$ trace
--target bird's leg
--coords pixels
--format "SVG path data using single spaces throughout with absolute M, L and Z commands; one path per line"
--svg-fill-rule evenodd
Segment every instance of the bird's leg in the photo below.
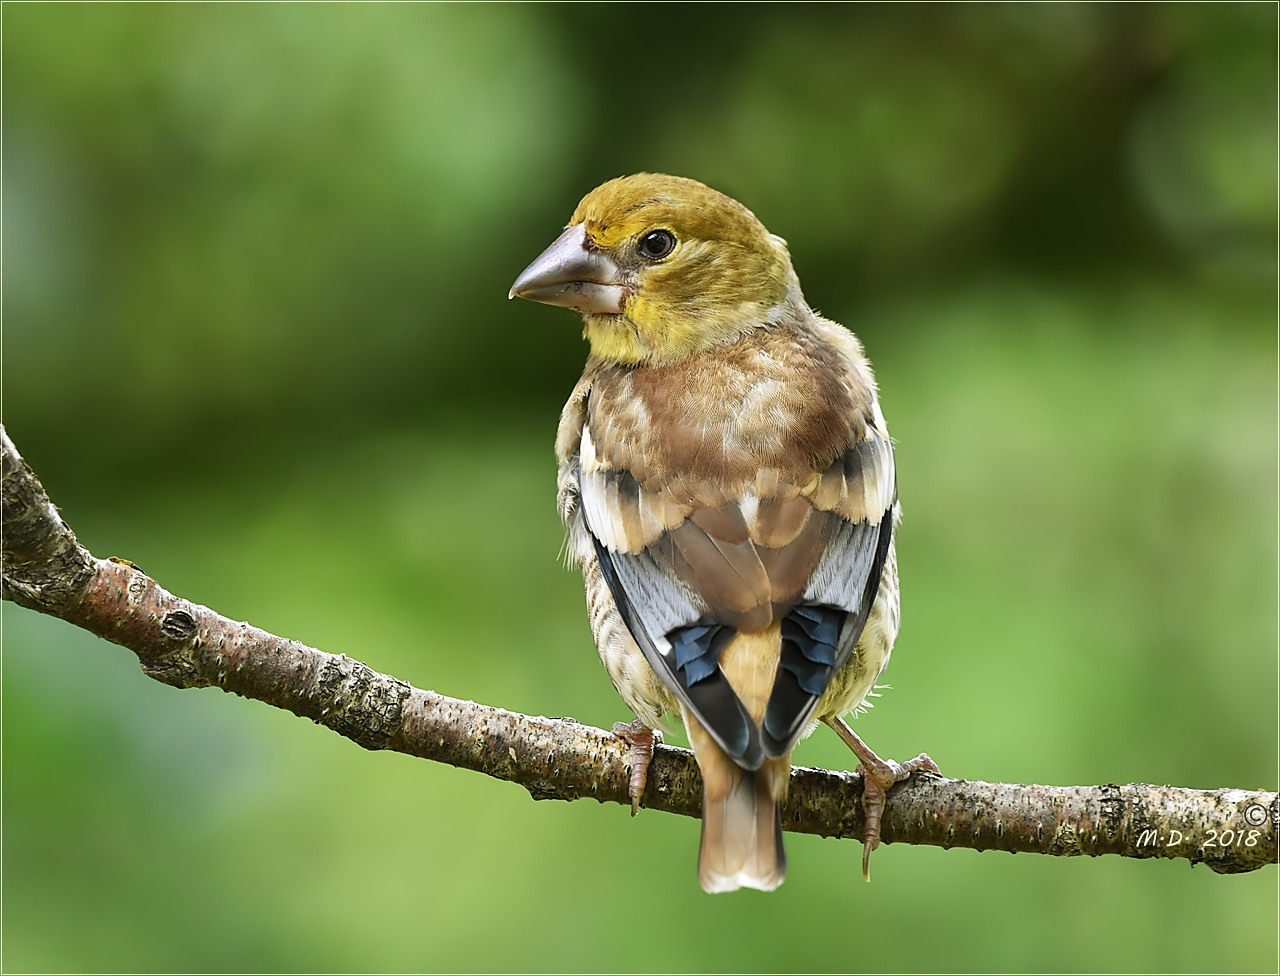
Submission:
M 929 756 L 923 753 L 903 763 L 884 760 L 871 750 L 843 719 L 838 716 L 825 720 L 860 760 L 859 769 L 863 776 L 863 805 L 864 809 L 863 856 L 862 864 L 864 879 L 870 882 L 869 861 L 871 852 L 879 846 L 881 822 L 888 788 L 907 779 L 913 771 L 922 770 L 939 773 L 939 768 Z
M 615 723 L 612 729 L 613 734 L 627 742 L 631 750 L 631 772 L 629 782 L 629 793 L 631 800 L 631 815 L 636 816 L 646 785 L 649 766 L 652 759 L 655 743 L 661 742 L 661 733 L 647 726 L 642 719 L 637 718 L 628 723 Z

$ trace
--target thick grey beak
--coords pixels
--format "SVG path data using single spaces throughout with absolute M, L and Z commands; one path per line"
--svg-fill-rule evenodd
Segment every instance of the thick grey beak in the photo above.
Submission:
M 577 224 L 568 228 L 536 259 L 521 273 L 511 288 L 509 298 L 520 297 L 528 300 L 569 308 L 580 312 L 602 314 L 622 314 L 625 298 L 617 265 L 602 253 L 588 249 L 584 224 Z

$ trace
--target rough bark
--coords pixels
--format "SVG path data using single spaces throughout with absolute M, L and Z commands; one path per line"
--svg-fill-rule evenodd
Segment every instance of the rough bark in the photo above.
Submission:
M 127 560 L 95 558 L 78 541 L 0 426 L 0 458 L 3 468 L 3 599 L 68 621 L 134 652 L 148 676 L 179 688 L 212 686 L 282 708 L 327 727 L 367 749 L 388 749 L 469 769 L 523 785 L 535 799 L 578 799 L 629 804 L 629 748 L 610 732 L 559 719 L 528 716 L 420 690 L 349 657 L 327 653 L 228 618 L 169 593 Z M 1206 791 L 1143 784 L 1060 787 L 985 783 L 918 773 L 891 790 L 882 826 L 882 841 L 1064 856 L 1113 854 L 1137 858 L 1182 858 L 1224 874 L 1245 872 L 1276 862 L 1280 801 L 1274 792 L 1225 789 Z M 786 830 L 838 837 L 862 837 L 861 779 L 859 774 L 797 767 L 783 814 Z M 690 751 L 658 745 L 650 769 L 643 807 L 696 817 L 700 815 L 700 777 Z

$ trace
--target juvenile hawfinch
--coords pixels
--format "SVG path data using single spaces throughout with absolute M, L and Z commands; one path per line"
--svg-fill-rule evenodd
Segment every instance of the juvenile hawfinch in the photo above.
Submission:
M 582 568 L 594 641 L 614 685 L 639 719 L 617 729 L 642 753 L 666 712 L 681 716 L 705 782 L 698 878 L 707 892 L 777 888 L 786 874 L 780 819 L 796 743 L 823 721 L 857 754 L 864 777 L 864 875 L 878 836 L 886 789 L 918 769 L 937 769 L 924 754 L 902 765 L 878 758 L 841 718 L 861 705 L 885 667 L 899 628 L 899 590 L 894 538 L 899 516 L 893 449 L 864 350 L 854 334 L 813 312 L 803 297 L 785 244 L 740 203 L 696 181 L 656 173 L 609 180 L 582 199 L 564 232 L 518 277 L 509 295 L 580 311 L 591 355 L 563 411 L 557 437 L 559 512 L 568 530 L 570 558 Z M 645 786 L 643 763 L 633 779 L 633 813 Z

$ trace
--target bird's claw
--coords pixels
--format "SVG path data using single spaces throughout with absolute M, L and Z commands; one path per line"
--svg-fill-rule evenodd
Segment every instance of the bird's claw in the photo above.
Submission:
M 858 772 L 862 774 L 864 819 L 862 868 L 864 880 L 870 882 L 869 861 L 871 852 L 879 846 L 882 819 L 888 788 L 909 778 L 912 773 L 920 769 L 939 774 L 939 768 L 929 756 L 923 753 L 908 761 L 900 763 L 882 759 L 839 717 L 827 722 L 859 759 Z
M 629 794 L 631 801 L 631 815 L 636 817 L 646 785 L 649 766 L 652 759 L 655 744 L 661 741 L 661 733 L 649 728 L 641 719 L 637 718 L 628 723 L 615 723 L 612 729 L 613 734 L 622 739 L 629 745 L 631 752 L 631 769 L 629 781 Z
M 883 760 L 871 753 L 871 763 L 863 757 L 858 768 L 863 778 L 863 799 L 864 819 L 862 868 L 864 880 L 870 882 L 869 861 L 871 852 L 880 845 L 881 823 L 888 789 L 897 783 L 904 781 L 916 770 L 925 770 L 936 773 L 941 771 L 928 755 L 923 753 L 912 759 L 902 763 Z

